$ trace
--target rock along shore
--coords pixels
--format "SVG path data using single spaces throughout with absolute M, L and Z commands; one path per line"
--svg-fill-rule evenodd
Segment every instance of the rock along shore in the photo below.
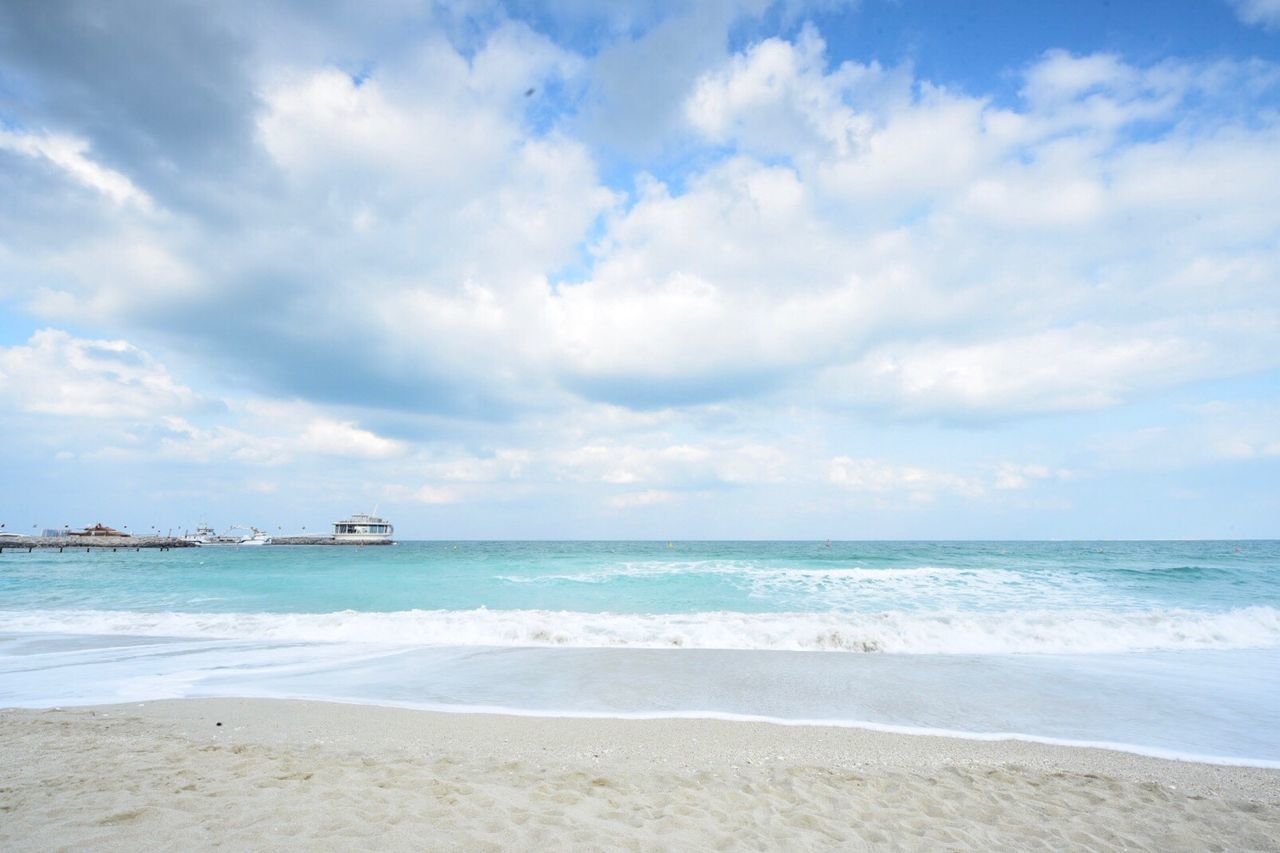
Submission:
M 72 536 L 42 537 L 0 538 L 0 551 L 12 550 L 55 549 L 103 548 L 117 550 L 161 549 L 195 547 L 194 544 L 175 537 L 92 536 Z
M 39 537 L 0 538 L 0 551 L 31 551 L 37 549 L 73 550 L 87 549 L 132 550 L 207 547 L 239 547 L 234 544 L 226 544 L 203 546 L 178 537 L 86 536 Z M 332 536 L 276 536 L 266 545 L 373 546 L 396 544 L 389 539 L 365 542 L 337 540 Z
M 272 537 L 268 545 L 327 545 L 350 546 L 379 546 L 396 544 L 391 540 L 380 540 L 364 542 L 340 540 L 336 540 L 332 535 L 327 536 L 278 536 Z

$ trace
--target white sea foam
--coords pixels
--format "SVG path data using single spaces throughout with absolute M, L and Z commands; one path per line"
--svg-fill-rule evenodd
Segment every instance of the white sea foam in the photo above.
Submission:
M 1100 607 L 1122 603 L 1094 579 L 1072 573 L 1028 574 L 992 567 L 959 567 L 928 565 L 908 567 L 814 566 L 800 567 L 766 566 L 744 561 L 711 560 L 707 561 L 639 561 L 618 563 L 571 573 L 499 576 L 497 580 L 524 585 L 599 585 L 630 581 L 651 582 L 656 586 L 684 576 L 693 581 L 710 577 L 735 587 L 772 610 L 863 610 L 874 607 L 910 609 L 911 602 L 921 602 L 933 607 L 944 600 L 959 608 L 1014 610 L 1029 606 L 1068 606 L 1074 602 L 1096 602 Z
M 796 593 L 826 596 L 842 593 L 860 595 L 870 592 L 883 592 L 895 595 L 924 596 L 941 591 L 1000 594 L 1035 583 L 1040 590 L 1045 591 L 1050 587 L 1042 580 L 1035 581 L 1020 573 L 999 569 L 922 566 L 907 568 L 811 568 L 755 570 L 745 576 L 754 593 L 768 595 Z
M 506 575 L 497 577 L 502 581 L 527 584 L 570 583 L 600 584 L 621 578 L 657 578 L 682 575 L 724 575 L 737 576 L 749 581 L 825 581 L 875 584 L 905 581 L 942 581 L 947 582 L 974 580 L 990 583 L 1007 583 L 1027 580 L 1018 572 L 996 569 L 927 566 L 891 568 L 843 567 L 814 567 L 790 568 L 761 566 L 753 562 L 710 560 L 706 561 L 636 561 L 604 566 L 595 570 L 566 574 Z
M 758 570 L 758 564 L 752 561 L 716 560 L 703 560 L 681 561 L 662 560 L 658 561 L 629 561 L 603 565 L 593 570 L 568 573 L 526 575 L 499 575 L 498 580 L 515 583 L 534 584 L 575 583 L 593 584 L 606 583 L 617 578 L 663 577 L 675 575 L 746 575 Z
M 526 610 L 406 611 L 385 613 L 348 611 L 321 614 L 144 612 L 87 610 L 0 611 L 0 632 L 152 636 L 308 642 L 343 642 L 447 646 L 518 646 L 734 649 L 923 654 L 1082 654 L 1168 650 L 1280 648 L 1280 609 L 1258 606 L 1219 612 L 1180 610 L 1113 612 L 1096 610 L 923 613 L 766 613 L 712 612 L 681 614 L 629 614 Z

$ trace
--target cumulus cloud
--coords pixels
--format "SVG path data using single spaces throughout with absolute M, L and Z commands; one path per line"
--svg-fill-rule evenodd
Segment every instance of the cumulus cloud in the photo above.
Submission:
M 248 463 L 270 465 L 287 464 L 300 457 L 315 456 L 339 460 L 390 460 L 405 456 L 411 450 L 406 443 L 382 436 L 352 420 L 343 420 L 328 416 L 315 406 L 299 402 L 249 400 L 227 400 L 228 414 L 221 423 L 200 427 L 182 419 L 169 419 L 161 436 L 163 451 L 173 457 L 211 462 L 224 457 Z
M 665 504 L 677 499 L 677 495 L 671 492 L 660 490 L 647 490 L 639 492 L 630 492 L 610 497 L 607 501 L 607 505 L 615 509 L 630 509 Z
M 761 154 L 790 154 L 801 148 L 818 145 L 842 155 L 851 153 L 868 130 L 870 121 L 845 102 L 843 87 L 854 82 L 850 77 L 878 74 L 878 67 L 859 69 L 850 64 L 837 72 L 841 79 L 829 79 L 826 73 L 825 45 L 812 27 L 806 27 L 795 42 L 775 38 L 763 41 L 731 59 L 724 67 L 703 77 L 687 101 L 686 110 L 690 122 L 712 141 L 723 144 L 732 141 Z
M 1030 488 L 1035 482 L 1055 478 L 1059 480 L 1073 480 L 1076 476 L 1076 472 L 1063 468 L 1054 469 L 1042 464 L 1021 464 L 1005 462 L 997 466 L 994 487 L 999 490 L 1020 490 Z
M 173 378 L 164 365 L 129 341 L 82 339 L 58 329 L 44 329 L 34 334 L 26 344 L 0 348 L 0 399 L 21 413 L 46 420 L 40 431 L 77 445 L 79 452 L 119 458 L 143 458 L 153 455 L 169 459 L 203 462 L 233 461 L 254 465 L 280 465 L 309 454 L 350 459 L 385 460 L 405 455 L 408 445 L 361 427 L 356 421 L 329 418 L 307 404 L 210 399 L 199 395 Z M 80 427 L 82 420 L 113 422 L 108 428 Z
M 1230 338 L 1233 324 L 1228 322 L 1220 332 L 1221 338 L 1177 334 L 1176 330 L 1134 326 L 1127 330 L 1107 332 L 1089 326 L 1050 330 L 1029 336 L 993 339 L 971 344 L 924 342 L 903 347 L 879 347 L 854 364 L 830 371 L 823 384 L 855 404 L 888 406 L 900 416 L 980 416 L 994 411 L 1012 414 L 1096 409 L 1115 404 L 1140 391 L 1183 382 L 1200 375 L 1227 375 L 1277 366 L 1280 355 L 1261 345 L 1250 352 L 1233 351 Z M 1265 324 L 1280 330 L 1274 318 Z M 1251 321 L 1245 334 L 1256 334 Z
M 607 43 L 590 65 L 582 117 L 576 123 L 586 136 L 608 148 L 620 150 L 632 156 L 650 157 L 670 144 L 690 83 L 702 72 L 724 59 L 730 30 L 738 22 L 761 14 L 769 3 L 758 0 L 710 0 L 668 6 L 670 13 L 648 26 L 634 27 L 639 14 L 630 14 L 633 32 Z M 616 4 L 606 4 L 617 14 Z
M 43 133 L 21 133 L 0 129 L 0 149 L 44 159 L 63 171 L 71 179 L 106 196 L 118 205 L 133 204 L 146 211 L 151 210 L 153 205 L 149 197 L 132 183 L 129 178 L 94 161 L 88 154 L 89 145 L 85 140 L 63 135 Z
M 456 503 L 464 499 L 457 489 L 426 484 L 415 487 L 400 485 L 389 485 L 382 491 L 387 499 L 399 502 L 429 505 L 440 505 Z
M 1229 0 L 1240 20 L 1248 24 L 1260 26 L 1268 30 L 1280 29 L 1280 0 Z
M 834 59 L 817 26 L 767 28 L 795 11 L 753 2 L 553 9 L 527 23 L 499 7 L 328 9 L 319 15 L 267 3 L 255 31 L 235 9 L 170 6 L 137 17 L 76 3 L 0 9 L 0 176 L 0 300 L 50 325 L 95 330 L 81 338 L 49 330 L 0 354 L 0 390 L 19 412 L 115 422 L 85 447 L 134 459 L 157 453 L 177 464 L 302 465 L 308 458 L 362 479 L 357 487 L 413 506 L 573 488 L 621 505 L 793 485 L 824 493 L 997 500 L 1067 485 L 1061 453 L 978 447 L 953 465 L 861 440 L 878 425 L 1016 429 L 1066 413 L 1097 413 L 1212 383 L 1245 382 L 1279 368 L 1280 122 L 1274 109 L 1280 66 L 1254 58 L 1136 60 L 1117 53 L 1074 53 L 1036 44 L 999 93 L 943 85 L 900 63 Z M 1269 459 L 1274 440 L 1265 430 L 1216 441 L 1220 458 Z M 198 372 L 218 392 L 201 395 L 176 381 L 145 349 Z M 1239 2 L 1241 18 L 1267 25 L 1266 3 Z M 566 37 L 546 21 L 576 20 L 592 37 Z
M 1277 141 L 1277 127 L 1233 121 L 1231 85 L 1275 86 L 1275 68 L 1244 64 L 1130 66 L 1114 55 L 1076 56 L 1053 50 L 1026 71 L 1023 108 L 1013 110 L 923 84 L 914 92 L 878 66 L 849 63 L 827 72 L 817 34 L 809 30 L 796 44 L 776 39 L 755 46 L 701 83 L 689 102 L 690 120 L 712 140 L 758 156 L 786 157 L 808 210 L 775 233 L 768 246 L 816 239 L 828 270 L 825 292 L 836 298 L 840 271 L 853 286 L 827 310 L 783 347 L 832 380 L 822 396 L 888 403 L 899 412 L 1002 416 L 1113 405 L 1143 391 L 1211 376 L 1274 368 L 1277 351 L 1266 343 L 1275 319 L 1274 304 L 1259 291 L 1186 286 L 1254 240 L 1280 234 L 1280 220 L 1270 212 L 1280 179 L 1269 150 Z M 726 299 L 742 280 L 722 275 L 702 281 L 703 299 Z M 764 304 L 775 310 L 813 278 L 801 273 Z M 1266 250 L 1243 274 L 1277 270 L 1276 254 Z M 744 266 L 753 263 L 759 242 L 741 245 Z M 1223 99 L 1225 112 L 1204 112 L 1202 99 Z M 1217 321 L 1200 322 L 1200 311 L 1217 308 Z M 1171 250 L 1154 256 L 1145 247 L 1160 244 Z
M 548 461 L 556 477 L 577 481 L 621 485 L 660 483 L 671 485 L 698 486 L 717 484 L 781 482 L 789 459 L 786 452 L 776 447 L 754 443 L 736 443 L 721 441 L 710 444 L 674 444 L 650 446 L 612 442 L 592 443 L 552 453 Z
M 1046 464 L 1006 461 L 980 466 L 978 470 L 965 474 L 933 467 L 888 462 L 880 459 L 838 456 L 830 460 L 827 470 L 827 480 L 841 489 L 879 499 L 897 498 L 917 503 L 930 503 L 943 496 L 959 497 L 970 501 L 979 500 L 999 501 L 1001 493 L 1029 490 L 1042 483 L 1070 481 L 1077 477 L 1077 472 L 1063 467 L 1054 468 Z
M 271 393 L 415 411 L 500 419 L 580 398 L 639 409 L 805 394 L 840 407 L 865 404 L 885 413 L 994 418 L 1111 406 L 1153 389 L 1273 366 L 1266 322 L 1240 325 L 1229 335 L 1193 328 L 1204 309 L 1265 320 L 1276 312 L 1264 285 L 1280 268 L 1277 249 L 1280 128 L 1267 115 L 1238 113 L 1241 89 L 1275 86 L 1278 72 L 1266 64 L 1166 62 L 1138 67 L 1115 55 L 1047 52 L 1025 70 L 1020 103 L 1010 106 L 915 79 L 910 70 L 848 61 L 831 68 L 822 36 L 811 25 L 718 59 L 714 50 L 685 71 L 680 103 L 688 132 L 709 152 L 682 175 L 640 175 L 630 195 L 604 184 L 594 150 L 576 137 L 570 100 L 560 122 L 540 123 L 523 93 L 528 85 L 590 86 L 593 62 L 521 24 L 503 20 L 482 36 L 470 56 L 438 32 L 428 32 L 415 52 L 360 73 L 299 60 L 262 67 L 253 83 L 253 144 L 269 182 L 227 172 L 243 225 L 226 230 L 188 219 L 175 228 L 133 224 L 51 255 L 41 268 L 50 283 L 21 295 L 54 321 L 86 309 L 192 349 Z M 1252 355 L 1232 365 L 1225 348 L 1243 344 Z M 1248 269 L 1226 273 L 1248 251 Z
M 167 370 L 148 354 L 125 340 L 100 340 L 76 338 L 62 330 L 44 329 L 33 334 L 26 344 L 0 348 L 0 392 L 7 404 L 25 412 L 75 418 L 114 419 L 145 419 L 191 409 L 201 402 L 195 392 L 174 380 Z
M 916 501 L 933 501 L 939 493 L 949 493 L 972 498 L 982 496 L 986 487 L 977 479 L 917 466 L 896 465 L 873 459 L 856 459 L 845 456 L 838 456 L 831 460 L 828 475 L 831 483 L 852 491 L 876 495 L 903 494 Z
M 401 442 L 379 436 L 368 430 L 360 428 L 354 421 L 339 421 L 328 418 L 316 418 L 307 425 L 299 438 L 298 445 L 301 450 L 328 455 L 375 459 L 381 459 L 403 454 L 406 448 Z

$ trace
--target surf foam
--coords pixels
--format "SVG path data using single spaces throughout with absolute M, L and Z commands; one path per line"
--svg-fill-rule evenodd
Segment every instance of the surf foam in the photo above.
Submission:
M 1280 609 L 1258 606 L 1215 612 L 1178 609 L 1125 612 L 1085 610 L 925 613 L 769 613 L 711 612 L 680 614 L 634 614 L 533 610 L 415 610 L 394 612 L 272 613 L 200 613 L 78 610 L 0 611 L 0 632 L 148 636 L 311 642 L 346 642 L 446 646 L 521 646 L 731 649 L 920 654 L 1089 654 L 1168 650 L 1280 648 Z

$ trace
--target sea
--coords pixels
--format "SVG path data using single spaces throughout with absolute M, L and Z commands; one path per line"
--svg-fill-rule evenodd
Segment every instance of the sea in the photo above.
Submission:
M 451 711 L 594 717 L 713 717 L 1112 747 L 1151 755 L 1257 766 L 1280 766 L 1280 541 L 1050 542 L 431 542 L 374 547 L 275 546 L 126 551 L 4 551 L 0 556 L 0 707 L 40 708 L 192 697 L 299 698 Z

